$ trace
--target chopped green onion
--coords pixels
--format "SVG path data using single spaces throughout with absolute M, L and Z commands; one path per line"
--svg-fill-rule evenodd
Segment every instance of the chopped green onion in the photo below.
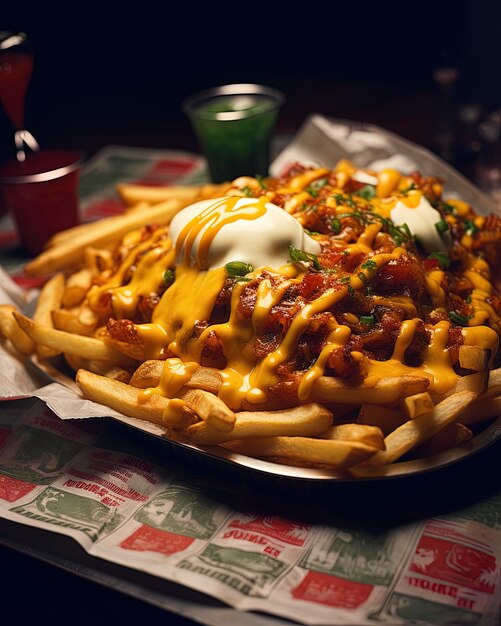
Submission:
M 256 174 L 256 176 L 255 177 L 259 184 L 262 189 L 267 189 L 267 185 L 265 179 L 262 175 Z
M 438 251 L 431 253 L 428 257 L 428 258 L 436 260 L 439 264 L 442 269 L 448 269 L 450 265 L 451 261 L 449 257 L 446 253 Z
M 166 283 L 171 282 L 174 278 L 174 272 L 170 269 L 166 269 L 163 273 L 162 278 L 164 283 Z
M 449 230 L 449 226 L 445 220 L 441 218 L 441 220 L 436 223 L 435 222 L 435 227 L 438 233 L 441 235 Z
M 290 258 L 293 262 L 298 263 L 302 262 L 311 264 L 315 269 L 320 270 L 321 266 L 316 255 L 297 248 L 289 244 L 289 254 Z
M 375 324 L 375 316 L 373 315 L 361 315 L 360 318 L 360 323 L 368 325 L 372 325 Z
M 362 269 L 374 270 L 377 268 L 377 264 L 374 260 L 370 259 L 368 259 L 361 265 Z
M 349 293 L 350 297 L 354 297 L 355 295 L 355 290 L 350 286 L 352 285 L 348 285 L 348 295 Z
M 354 191 L 354 195 L 356 195 L 366 200 L 370 200 L 376 196 L 376 187 L 368 184 L 363 187 L 355 192 Z
M 451 322 L 457 325 L 463 326 L 467 326 L 470 318 L 472 317 L 470 316 L 465 316 L 460 314 L 455 311 L 449 311 L 448 315 Z
M 332 218 L 330 221 L 330 227 L 332 231 L 334 234 L 338 234 L 341 230 L 341 223 L 339 219 L 337 218 Z
M 318 195 L 319 190 L 327 184 L 328 180 L 327 178 L 322 178 L 312 182 L 306 189 L 307 192 L 314 197 L 317 197 Z
M 357 276 L 364 284 L 367 283 L 368 279 L 364 272 L 361 272 L 357 274 Z
M 465 228 L 465 232 L 467 235 L 474 236 L 478 233 L 480 229 L 478 228 L 474 222 L 470 220 L 466 220 L 464 223 Z
M 465 300 L 466 303 L 471 304 L 472 300 L 472 298 L 471 293 Z
M 225 269 L 228 275 L 232 277 L 239 277 L 244 276 L 249 273 L 253 271 L 253 267 L 249 264 L 241 261 L 232 261 L 234 262 L 229 262 L 224 265 Z
M 443 202 L 442 205 L 443 210 L 445 213 L 454 214 L 455 212 L 455 207 L 445 202 Z
M 350 207 L 354 209 L 356 209 L 356 205 L 354 201 L 348 196 L 340 193 L 335 193 L 337 194 L 332 194 L 332 196 L 336 201 L 338 204 L 342 204 Z
M 400 194 L 404 195 L 408 193 L 409 191 L 418 189 L 418 187 L 414 182 L 412 183 L 411 183 L 405 188 L 401 190 L 400 189 Z
M 249 186 L 245 186 L 240 190 L 248 197 L 252 197 L 253 193 L 253 191 Z

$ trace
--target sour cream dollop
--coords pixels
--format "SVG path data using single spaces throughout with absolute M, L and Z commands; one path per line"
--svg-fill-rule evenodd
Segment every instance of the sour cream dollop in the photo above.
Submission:
M 170 225 L 170 237 L 177 250 L 179 263 L 186 251 L 187 241 L 192 238 L 189 253 L 191 264 L 199 265 L 201 248 L 208 248 L 203 250 L 205 260 L 203 269 L 217 269 L 232 261 L 240 261 L 252 265 L 255 269 L 261 267 L 279 268 L 289 261 L 289 245 L 316 255 L 322 250 L 320 244 L 306 234 L 299 222 L 278 206 L 261 198 L 242 198 L 229 197 L 223 198 L 202 200 L 186 207 L 176 214 Z M 181 234 L 182 240 L 178 241 Z
M 411 208 L 401 201 L 397 201 L 390 213 L 390 217 L 396 226 L 401 226 L 407 224 L 412 234 L 417 238 L 427 253 L 440 252 L 447 252 L 451 245 L 451 237 L 448 231 L 440 233 L 435 225 L 442 221 L 441 214 L 435 209 L 431 205 L 425 196 L 421 196 L 419 203 L 415 208 Z

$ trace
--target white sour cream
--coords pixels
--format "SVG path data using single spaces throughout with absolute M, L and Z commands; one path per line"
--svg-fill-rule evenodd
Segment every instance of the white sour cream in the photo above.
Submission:
M 412 234 L 417 237 L 422 246 L 428 253 L 439 252 L 447 252 L 451 245 L 451 237 L 449 231 L 440 234 L 435 225 L 442 220 L 441 214 L 431 206 L 425 196 L 421 196 L 419 204 L 414 208 L 409 207 L 401 201 L 397 201 L 394 208 L 390 211 L 390 216 L 393 222 L 397 226 L 401 226 L 406 223 Z
M 238 219 L 223 226 L 215 235 L 210 244 L 207 257 L 208 269 L 217 269 L 232 261 L 241 261 L 252 265 L 254 269 L 266 266 L 277 269 L 289 262 L 289 245 L 317 255 L 321 250 L 320 244 L 306 234 L 300 223 L 285 211 L 269 201 L 265 206 L 264 214 L 254 219 Z M 170 236 L 174 246 L 182 230 L 200 213 L 221 199 L 206 199 L 188 206 L 175 215 L 170 226 Z M 258 198 L 240 198 L 234 207 L 237 211 L 258 203 Z M 196 262 L 198 248 L 204 234 L 203 229 L 195 238 L 190 255 L 192 261 Z

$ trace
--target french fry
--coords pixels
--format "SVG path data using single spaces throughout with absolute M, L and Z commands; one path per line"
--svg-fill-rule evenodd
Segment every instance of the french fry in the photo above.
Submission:
M 142 202 L 153 205 L 172 199 L 182 200 L 188 203 L 194 202 L 199 196 L 201 188 L 198 186 L 152 186 L 125 183 L 116 185 L 116 190 L 121 200 L 128 206 L 135 205 L 140 202 Z
M 484 422 L 501 415 L 501 396 L 490 396 L 480 398 L 475 402 L 471 404 L 460 414 L 460 422 L 467 426 L 470 426 Z
M 79 335 L 90 336 L 95 329 L 95 325 L 86 325 L 81 322 L 77 311 L 71 311 L 63 309 L 59 309 L 52 311 L 52 316 L 53 326 L 55 329 Z
M 313 383 L 310 397 L 312 401 L 323 403 L 336 402 L 348 404 L 360 404 L 364 402 L 374 404 L 390 404 L 405 396 L 425 391 L 429 385 L 428 379 L 419 377 L 405 376 L 389 377 L 378 381 L 373 386 L 368 387 L 362 383 L 353 385 L 336 378 L 322 376 Z
M 176 200 L 169 200 L 153 207 L 149 211 L 117 216 L 104 221 L 98 222 L 99 228 L 77 234 L 68 241 L 64 241 L 59 245 L 47 249 L 25 266 L 25 272 L 30 275 L 37 276 L 51 273 L 65 268 L 74 266 L 83 260 L 85 246 L 98 246 L 119 240 L 124 234 L 131 230 L 149 223 L 167 224 L 184 204 Z
M 488 370 L 482 372 L 478 372 L 464 376 L 460 376 L 454 386 L 443 394 L 437 394 L 432 389 L 429 393 L 435 403 L 443 399 L 460 391 L 466 391 L 466 390 L 474 392 L 478 397 L 487 391 L 488 386 L 489 374 Z
M 69 277 L 66 283 L 62 299 L 63 306 L 68 309 L 73 308 L 81 304 L 85 297 L 92 283 L 92 271 L 88 268 L 83 268 Z
M 234 412 L 225 405 L 223 401 L 213 394 L 209 392 L 198 389 L 188 389 L 180 391 L 179 396 L 186 404 L 189 408 L 193 411 L 203 420 L 200 424 L 205 424 L 219 432 L 226 433 L 234 428 L 236 417 Z
M 33 316 L 33 321 L 39 324 L 49 327 L 53 327 L 52 315 L 53 311 L 60 310 L 63 295 L 65 287 L 65 281 L 63 273 L 58 273 L 46 282 L 42 288 L 39 296 Z M 50 349 L 45 346 L 38 344 L 36 348 L 39 358 L 43 360 L 55 357 L 60 352 Z
M 440 431 L 414 450 L 414 456 L 417 458 L 423 458 L 440 453 L 464 443 L 472 438 L 473 434 L 468 427 L 461 423 L 453 422 L 445 427 Z
M 66 354 L 74 354 L 83 358 L 91 360 L 111 361 L 120 366 L 125 367 L 129 367 L 135 363 L 132 360 L 114 349 L 101 340 L 96 338 L 83 336 L 42 326 L 33 322 L 33 321 L 19 313 L 14 311 L 13 314 L 20 328 L 36 343 Z
M 379 466 L 394 462 L 412 449 L 422 444 L 460 416 L 462 412 L 476 397 L 475 393 L 470 391 L 463 391 L 448 397 L 434 407 L 433 411 L 419 416 L 402 424 L 385 438 L 385 450 L 379 452 L 365 463 L 370 466 Z
M 270 458 L 292 461 L 296 464 L 317 465 L 327 466 L 339 469 L 351 467 L 359 464 L 368 459 L 378 452 L 377 448 L 358 442 L 328 439 L 319 439 L 304 437 L 280 437 L 264 437 L 233 441 L 222 444 L 225 448 L 246 455 L 265 459 Z
M 483 349 L 477 346 L 467 346 L 463 345 L 459 347 L 459 364 L 464 369 L 478 372 L 486 370 L 489 362 L 489 351 Z
M 181 400 L 171 401 L 157 394 L 146 394 L 144 390 L 139 390 L 127 384 L 83 370 L 77 370 L 76 380 L 85 397 L 93 401 L 107 406 L 128 416 L 149 421 L 161 425 L 178 425 L 191 417 L 191 413 Z
M 413 419 L 418 416 L 433 410 L 434 404 L 430 395 L 428 392 L 422 392 L 420 393 L 411 395 L 401 399 L 399 403 L 399 406 L 404 414 L 408 419 Z
M 159 360 L 148 360 L 138 366 L 131 379 L 130 384 L 139 388 L 155 387 L 159 384 L 161 376 L 163 370 L 164 362 Z M 221 385 L 222 381 L 221 375 L 217 369 L 200 366 L 185 384 L 188 389 L 199 389 L 213 393 L 217 393 Z
M 399 410 L 378 405 L 364 403 L 360 409 L 357 420 L 358 424 L 365 424 L 379 427 L 385 435 L 387 435 L 405 422 L 406 418 L 403 413 Z
M 230 430 L 224 431 L 218 430 L 208 422 L 200 422 L 188 427 L 188 433 L 193 441 L 200 445 L 212 445 L 223 442 L 251 437 L 272 437 L 280 435 L 291 436 L 310 436 L 317 435 L 326 430 L 332 420 L 332 414 L 320 405 L 311 403 L 282 411 L 272 411 L 238 412 L 233 426 Z
M 14 306 L 5 304 L 6 305 L 0 305 L 0 334 L 11 342 L 16 351 L 22 355 L 27 356 L 31 355 L 35 351 L 36 345 L 32 338 L 19 327 L 13 315 L 17 310 Z
M 354 423 L 347 423 L 345 424 L 332 425 L 318 436 L 323 439 L 331 439 L 347 441 L 355 441 L 381 450 L 385 450 L 384 438 L 384 434 L 380 427 Z
M 129 383 L 131 375 L 129 371 L 119 367 L 114 364 L 109 362 L 84 359 L 78 356 L 66 354 L 65 359 L 69 366 L 76 372 L 80 369 L 84 369 L 96 374 L 125 383 Z

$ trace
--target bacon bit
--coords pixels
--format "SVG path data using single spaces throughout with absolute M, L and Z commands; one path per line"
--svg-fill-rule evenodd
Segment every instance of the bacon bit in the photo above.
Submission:
M 207 337 L 201 353 L 201 366 L 212 367 L 219 369 L 223 369 L 227 366 L 227 361 L 224 355 L 222 343 L 214 331 L 210 330 L 207 334 Z
M 449 331 L 449 335 L 448 340 L 447 347 L 453 366 L 457 363 L 459 359 L 459 347 L 463 344 L 464 340 L 461 328 L 456 326 L 452 326 Z
M 110 318 L 108 321 L 106 328 L 110 336 L 114 339 L 128 343 L 138 343 L 139 340 L 135 326 L 132 321 L 127 319 L 117 320 Z
M 425 293 L 425 277 L 423 269 L 416 260 L 406 255 L 402 255 L 398 260 L 390 261 L 381 267 L 371 283 L 375 292 L 385 295 L 404 295 L 420 301 Z

